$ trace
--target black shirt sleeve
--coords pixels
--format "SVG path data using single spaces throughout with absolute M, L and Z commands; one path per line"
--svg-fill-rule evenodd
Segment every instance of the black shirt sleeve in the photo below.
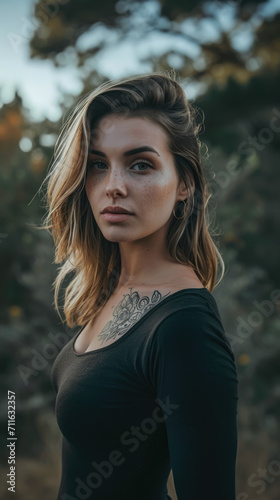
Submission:
M 238 382 L 233 351 L 225 334 L 218 312 L 209 304 L 195 304 L 176 311 L 161 321 L 154 333 L 150 362 L 151 380 L 165 418 L 171 466 L 178 500 L 235 500 L 235 469 L 237 446 L 237 416 Z

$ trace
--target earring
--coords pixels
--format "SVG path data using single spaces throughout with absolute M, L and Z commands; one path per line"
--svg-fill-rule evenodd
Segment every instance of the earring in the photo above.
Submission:
M 175 213 L 174 212 L 174 208 L 172 212 L 175 218 L 179 220 L 180 219 L 182 219 L 186 216 L 185 209 L 187 205 L 187 201 L 185 200 L 181 200 L 184 204 L 184 212 L 182 217 L 177 217 Z

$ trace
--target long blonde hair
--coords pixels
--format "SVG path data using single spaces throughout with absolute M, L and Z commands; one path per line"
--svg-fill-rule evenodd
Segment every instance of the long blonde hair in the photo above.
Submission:
M 54 282 L 54 304 L 59 315 L 58 298 L 59 289 L 65 277 L 72 273 L 72 278 L 65 291 L 63 310 L 68 326 L 72 327 L 77 324 L 83 326 L 96 316 L 116 288 L 121 270 L 119 243 L 106 240 L 95 221 L 85 190 L 85 184 L 89 146 L 98 123 L 106 114 L 114 113 L 129 117 L 147 117 L 165 129 L 169 138 L 169 147 L 174 157 L 176 170 L 180 180 L 183 179 L 188 189 L 194 186 L 187 200 L 187 211 L 181 219 L 172 218 L 167 235 L 167 247 L 171 257 L 176 261 L 191 267 L 206 288 L 211 292 L 220 282 L 224 274 L 224 262 L 209 232 L 209 216 L 207 207 L 208 201 L 211 196 L 205 174 L 202 168 L 201 143 L 198 137 L 200 126 L 196 122 L 196 110 L 189 102 L 182 87 L 176 80 L 174 70 L 137 75 L 132 77 L 107 81 L 94 90 L 82 96 L 75 104 L 64 124 L 58 137 L 54 150 L 54 155 L 50 170 L 43 182 L 47 182 L 46 202 L 47 212 L 42 229 L 51 229 L 55 247 L 55 263 L 63 263 Z M 218 261 L 222 269 L 220 281 L 215 285 L 217 273 Z

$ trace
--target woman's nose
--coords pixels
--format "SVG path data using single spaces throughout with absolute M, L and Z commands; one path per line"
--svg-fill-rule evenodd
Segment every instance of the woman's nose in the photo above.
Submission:
M 121 170 L 120 168 L 111 168 L 111 169 L 106 176 L 106 192 L 110 193 L 116 190 L 121 191 L 125 193 L 126 191 L 127 185 L 127 181 L 125 175 Z

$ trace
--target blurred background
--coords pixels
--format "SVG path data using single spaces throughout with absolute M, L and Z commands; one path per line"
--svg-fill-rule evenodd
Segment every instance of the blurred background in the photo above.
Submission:
M 225 277 L 213 293 L 217 301 L 225 329 L 235 355 L 239 379 L 238 441 L 236 500 L 280 500 L 280 277 L 279 254 L 280 122 L 280 1 L 201 1 L 65 0 L 12 0 L 1 4 L 0 83 L 0 135 L 1 217 L 0 238 L 1 292 L 0 359 L 2 388 L 0 458 L 0 496 L 4 500 L 12 495 L 7 490 L 7 390 L 15 391 L 16 398 L 16 499 L 51 500 L 56 498 L 60 477 L 60 456 L 61 436 L 54 415 L 55 394 L 50 381 L 51 366 L 60 349 L 75 333 L 64 326 L 54 309 L 52 284 L 57 272 L 51 235 L 35 229 L 45 214 L 41 195 L 37 194 L 52 159 L 53 149 L 67 109 L 82 95 L 107 80 L 156 70 L 175 69 L 188 98 L 204 117 L 204 129 L 200 137 L 209 154 L 204 162 L 212 190 L 212 197 L 209 204 L 219 232 L 219 247 L 226 265 Z M 172 472 L 168 484 L 170 496 L 176 500 Z

